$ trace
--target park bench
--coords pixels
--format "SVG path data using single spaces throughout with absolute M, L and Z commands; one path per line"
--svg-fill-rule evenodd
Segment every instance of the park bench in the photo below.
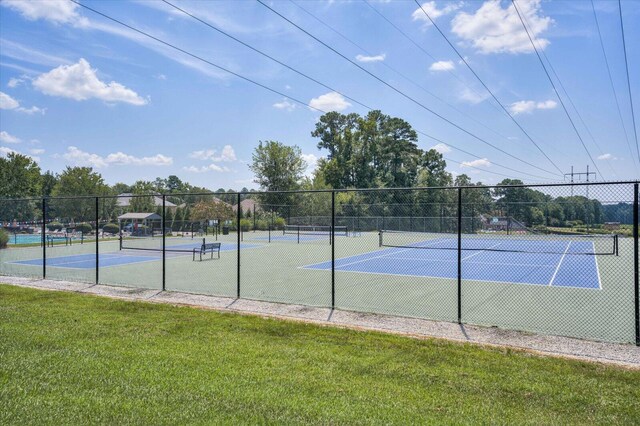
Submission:
M 199 253 L 200 261 L 202 261 L 202 256 L 208 252 L 212 253 L 211 254 L 211 259 L 213 259 L 214 252 L 217 253 L 217 257 L 220 258 L 220 253 L 221 243 L 218 242 L 214 243 L 204 243 L 198 248 L 193 248 L 193 262 L 195 259 L 196 253 Z

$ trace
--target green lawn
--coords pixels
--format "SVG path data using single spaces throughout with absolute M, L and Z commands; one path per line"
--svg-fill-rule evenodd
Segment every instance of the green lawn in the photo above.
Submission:
M 182 307 L 121 301 L 71 293 L 43 291 L 0 285 L 0 424 L 133 423 L 137 424 L 222 423 L 457 423 L 640 424 L 640 371 L 531 355 L 509 350 L 489 349 L 437 340 L 424 341 L 379 333 L 354 331 Z

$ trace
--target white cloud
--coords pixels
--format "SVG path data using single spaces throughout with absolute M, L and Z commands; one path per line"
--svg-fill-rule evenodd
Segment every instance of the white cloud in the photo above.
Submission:
M 164 74 L 158 74 L 154 76 L 156 79 L 164 81 L 167 80 L 167 76 Z
M 206 150 L 193 151 L 189 155 L 190 158 L 206 161 L 219 162 L 230 162 L 237 161 L 237 157 L 234 150 L 232 146 L 228 144 L 224 146 L 220 155 L 217 155 L 217 151 L 212 149 Z
M 33 21 L 41 19 L 57 24 L 70 24 L 79 27 L 83 27 L 88 25 L 88 20 L 77 13 L 78 5 L 67 0 L 28 1 L 20 0 L 3 0 L 0 4 L 1 5 L 14 10 L 18 12 L 26 19 Z
M 46 152 L 45 151 L 44 149 L 29 149 L 29 152 L 34 155 L 40 155 Z
M 430 71 L 449 71 L 454 69 L 455 67 L 453 61 L 438 61 L 433 63 L 432 63 L 430 67 L 429 68 Z
M 429 19 L 425 14 L 425 11 L 434 21 L 438 18 L 459 9 L 463 5 L 460 3 L 451 3 L 441 9 L 438 9 L 435 1 L 430 1 L 428 2 L 422 3 L 421 8 L 417 8 L 412 14 L 412 19 L 415 21 L 422 21 L 430 25 L 431 23 Z
M 216 164 L 213 163 L 207 166 L 199 167 L 194 166 L 184 167 L 183 170 L 194 173 L 204 173 L 212 171 L 217 172 L 228 172 L 231 170 L 225 166 L 220 166 Z
M 482 94 L 472 90 L 465 86 L 458 94 L 458 98 L 462 101 L 475 105 L 483 102 L 489 98 L 490 94 L 486 92 Z
M 8 87 L 10 88 L 14 88 L 24 83 L 25 82 L 25 78 L 11 78 L 7 84 Z
M 451 148 L 445 144 L 443 143 L 438 143 L 430 148 L 442 154 L 448 153 L 451 152 Z
M 22 107 L 19 102 L 7 94 L 0 91 L 0 109 L 12 110 L 28 114 L 30 115 L 39 112 L 44 114 L 46 110 L 35 106 L 28 108 Z
M 148 101 L 140 97 L 137 93 L 114 81 L 107 83 L 100 81 L 95 71 L 85 59 L 81 58 L 78 63 L 71 65 L 62 65 L 35 78 L 32 84 L 36 88 L 47 95 L 65 97 L 80 101 L 94 98 L 109 102 L 122 102 L 134 105 L 145 105 Z
M 274 108 L 288 111 L 292 111 L 296 108 L 296 104 L 292 102 L 291 103 L 288 99 L 284 98 L 281 102 L 274 103 L 273 106 Z
M 598 160 L 617 160 L 618 158 L 609 153 L 605 153 L 597 157 Z
M 533 47 L 512 2 L 503 9 L 500 0 L 488 0 L 475 13 L 471 14 L 463 12 L 458 13 L 452 21 L 452 32 L 470 44 L 483 54 L 500 53 L 509 53 L 513 54 L 534 52 Z M 549 40 L 538 36 L 548 29 L 553 22 L 552 18 L 543 16 L 540 6 L 540 0 L 517 1 L 519 10 L 537 47 L 543 49 L 550 44 Z
M 490 161 L 486 158 L 481 158 L 483 159 L 479 159 L 471 161 L 465 161 L 460 164 L 461 169 L 462 168 L 467 167 L 483 167 L 481 166 L 487 167 L 491 166 L 491 165 Z
M 12 153 L 24 155 L 31 158 L 32 159 L 36 162 L 40 162 L 40 158 L 36 156 L 25 154 L 13 149 L 7 147 L 1 146 L 0 147 L 0 157 L 6 157 L 8 154 Z
M 74 165 L 81 166 L 90 166 L 96 168 L 103 168 L 112 165 L 126 165 L 149 166 L 167 166 L 173 164 L 173 158 L 159 154 L 149 157 L 137 157 L 119 152 L 109 154 L 105 157 L 95 154 L 83 151 L 74 146 L 69 146 L 66 151 L 61 157 L 69 162 Z M 55 158 L 60 157 L 56 155 Z
M 330 92 L 316 98 L 312 98 L 309 103 L 310 107 L 318 109 L 325 112 L 334 111 L 340 112 L 351 106 L 351 104 L 347 102 L 343 96 L 338 93 L 334 92 Z
M 3 143 L 9 143 L 16 144 L 21 142 L 21 140 L 17 137 L 12 135 L 5 131 L 0 131 L 0 142 Z
M 540 110 L 553 109 L 557 107 L 557 103 L 552 100 L 542 101 L 544 102 L 526 101 L 520 101 L 513 103 L 509 106 L 509 110 L 511 114 L 516 115 L 524 113 L 531 113 L 535 110 Z
M 5 109 L 10 110 L 15 109 L 19 107 L 19 102 L 14 99 L 6 93 L 0 92 L 0 109 Z
M 321 157 L 317 157 L 316 155 L 312 154 L 302 154 L 301 156 L 307 165 L 306 172 L 305 170 L 305 175 L 309 176 L 313 176 L 312 175 L 315 170 L 317 166 L 317 164 Z
M 356 56 L 356 60 L 360 62 L 366 63 L 373 62 L 380 62 L 385 60 L 386 56 L 386 54 L 381 54 L 372 56 L 368 56 L 360 54 Z

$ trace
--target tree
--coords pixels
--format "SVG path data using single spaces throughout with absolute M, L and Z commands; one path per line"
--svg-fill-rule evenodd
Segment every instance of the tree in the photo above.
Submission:
M 108 187 L 99 173 L 95 172 L 89 167 L 67 167 L 60 175 L 58 181 L 52 191 L 52 197 L 72 197 L 95 196 L 104 195 L 108 193 Z M 88 198 L 53 198 L 49 204 L 49 218 L 56 217 L 65 222 L 78 222 L 95 220 L 95 200 Z
M 252 162 L 249 167 L 255 176 L 255 182 L 259 184 L 262 189 L 268 191 L 286 191 L 299 189 L 307 163 L 302 159 L 300 147 L 294 146 L 288 146 L 276 141 L 260 141 L 252 156 Z M 271 205 L 292 205 L 296 199 L 294 194 L 267 194 L 260 194 L 260 203 Z M 282 209 L 276 208 L 275 211 L 281 213 Z
M 132 197 L 130 203 L 130 212 L 151 212 L 155 210 L 154 194 L 156 194 L 153 182 L 145 181 L 137 181 L 131 188 Z
M 57 176 L 50 171 L 48 171 L 41 176 L 42 190 L 42 195 L 45 197 L 49 197 L 52 193 L 54 188 L 58 181 Z
M 37 196 L 41 194 L 41 182 L 40 169 L 36 162 L 29 157 L 19 154 L 13 153 L 9 153 L 6 158 L 0 158 L 0 197 L 5 198 L 20 198 Z M 41 216 L 38 204 L 34 201 L 20 200 L 0 201 L 0 221 L 25 220 L 32 220 L 37 217 Z
M 190 214 L 191 220 L 198 221 L 218 220 L 218 223 L 222 223 L 226 220 L 234 218 L 234 213 L 232 208 L 229 204 L 219 201 L 201 201 L 193 206 Z

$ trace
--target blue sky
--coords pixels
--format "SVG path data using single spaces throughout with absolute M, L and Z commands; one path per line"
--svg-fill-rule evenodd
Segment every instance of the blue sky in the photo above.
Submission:
M 402 96 L 325 47 L 255 1 L 177 1 L 173 3 L 205 21 L 339 92 L 335 93 L 267 59 L 160 1 L 81 1 L 85 5 L 299 101 L 302 105 L 172 49 L 68 1 L 0 1 L 0 156 L 14 150 L 34 157 L 43 169 L 59 172 L 67 165 L 91 165 L 110 183 L 175 175 L 195 185 L 211 188 L 255 188 L 248 165 L 258 140 L 275 140 L 300 146 L 310 166 L 327 153 L 316 149 L 317 141 L 309 135 L 321 113 L 308 107 L 366 115 L 367 109 L 340 94 L 408 121 L 414 128 L 442 142 L 420 135 L 419 148 L 437 147 L 447 159 L 450 173 L 468 173 L 475 182 L 495 183 L 509 176 L 529 182 L 561 181 L 560 171 L 600 169 L 599 181 L 640 177 L 626 78 L 617 1 L 594 1 L 627 138 L 621 123 L 607 71 L 590 1 L 517 1 L 519 7 L 550 72 L 596 166 L 591 161 L 566 116 L 510 1 L 428 1 L 421 5 L 514 118 L 552 161 L 547 160 L 490 96 L 413 1 L 273 1 L 266 4 L 381 79 L 479 138 L 470 136 Z M 640 1 L 622 0 L 622 6 L 632 91 L 637 115 L 640 108 Z M 507 154 L 482 143 L 487 141 Z

